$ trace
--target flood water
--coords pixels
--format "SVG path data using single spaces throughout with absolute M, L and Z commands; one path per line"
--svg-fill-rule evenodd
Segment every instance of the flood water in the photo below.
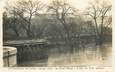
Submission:
M 110 44 L 104 44 L 102 49 L 101 47 L 101 52 L 100 50 L 97 46 L 97 49 L 93 48 L 95 47 L 94 44 L 87 44 L 85 47 L 87 48 L 83 48 L 86 50 L 82 50 L 82 49 L 78 51 L 77 49 L 75 50 L 71 53 L 66 52 L 67 50 L 66 51 L 66 46 L 57 46 L 50 48 L 47 52 L 48 57 L 47 59 L 43 59 L 31 61 L 27 61 L 22 63 L 17 66 L 22 67 L 44 67 L 59 66 L 84 66 L 88 65 L 99 66 L 111 66 L 112 52 L 112 45 Z

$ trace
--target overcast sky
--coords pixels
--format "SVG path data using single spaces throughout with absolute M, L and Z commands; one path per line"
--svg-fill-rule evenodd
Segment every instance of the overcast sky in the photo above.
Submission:
M 66 0 L 71 5 L 76 8 L 80 10 L 84 10 L 89 5 L 89 1 L 91 1 L 91 0 Z M 6 3 L 4 3 L 8 1 L 10 2 L 10 4 L 16 4 L 14 2 L 16 2 L 17 0 L 0 0 L 0 4 L 1 6 L 0 7 L 4 6 Z M 50 1 L 52 1 L 52 0 L 39 0 L 45 4 L 48 4 Z M 109 1 L 109 0 L 104 0 L 104 1 Z M 102 1 L 102 0 L 99 0 L 99 1 Z M 93 0 L 92 1 L 93 1 Z M 95 1 L 95 0 L 94 0 Z M 111 0 L 110 1 L 111 1 Z
M 81 10 L 85 9 L 86 8 L 88 4 L 88 0 L 65 0 L 73 6 Z M 2 3 L 0 5 L 2 5 L 6 2 L 4 1 L 8 1 L 12 3 L 18 0 L 0 0 Z M 46 4 L 47 4 L 52 0 L 39 0 L 42 2 Z

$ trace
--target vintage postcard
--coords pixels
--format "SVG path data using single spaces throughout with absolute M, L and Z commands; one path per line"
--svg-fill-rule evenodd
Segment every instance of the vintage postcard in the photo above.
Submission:
M 112 39 L 113 34 L 112 32 L 113 28 L 112 21 L 112 0 L 1 0 L 2 9 L 1 10 L 1 20 L 2 26 L 1 30 L 2 38 L 2 62 L 2 66 L 3 68 L 7 68 L 9 71 L 14 69 L 15 70 L 27 70 L 39 70 L 40 68 L 43 70 L 58 69 L 67 70 L 71 70 L 69 72 L 72 70 L 76 70 L 78 72 L 90 72 L 112 72 L 112 47 L 113 49 L 112 43 L 113 37 Z M 88 70 L 93 70 L 91 71 L 86 71 Z

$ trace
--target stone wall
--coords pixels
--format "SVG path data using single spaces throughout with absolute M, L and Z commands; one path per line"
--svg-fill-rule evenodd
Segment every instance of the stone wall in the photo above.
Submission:
M 9 41 L 3 43 L 5 47 L 6 46 L 10 46 L 18 48 L 17 49 L 17 64 L 19 64 L 26 61 L 30 61 L 43 59 L 47 59 L 47 46 L 45 45 L 47 45 L 45 40 L 41 40 L 43 39 L 39 40 L 35 39 L 37 40 L 23 40 Z
M 43 43 L 43 45 L 41 44 L 42 45 L 38 44 L 33 44 L 35 45 L 29 44 L 23 44 L 25 45 L 20 45 L 16 46 L 17 48 L 17 52 L 18 50 L 17 55 L 17 59 L 18 63 L 20 63 L 26 61 L 38 60 L 42 59 L 46 59 L 47 57 L 47 49 Z
M 11 47 L 5 46 L 3 48 L 3 61 L 4 67 L 10 67 L 18 65 L 17 64 L 17 49 L 15 47 Z

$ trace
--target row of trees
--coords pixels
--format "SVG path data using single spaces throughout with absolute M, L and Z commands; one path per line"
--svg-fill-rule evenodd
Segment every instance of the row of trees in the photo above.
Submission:
M 6 36 L 11 36 L 17 38 L 50 38 L 53 40 L 59 39 L 64 41 L 65 44 L 69 46 L 70 50 L 68 50 L 73 52 L 75 48 L 76 42 L 79 43 L 83 44 L 83 42 L 81 42 L 81 36 L 84 35 L 88 34 L 89 35 L 95 35 L 95 43 L 98 44 L 102 45 L 104 40 L 103 36 L 111 33 L 111 24 L 112 20 L 111 9 L 111 4 L 107 4 L 108 2 L 101 1 L 95 0 L 95 3 L 94 0 L 92 4 L 91 2 L 90 5 L 83 14 L 78 12 L 80 11 L 78 10 L 70 5 L 71 4 L 66 3 L 66 1 L 56 0 L 52 0 L 52 2 L 47 6 L 41 3 L 40 1 L 36 0 L 32 1 L 32 0 L 20 0 L 13 6 L 9 6 L 11 5 L 6 6 L 6 12 L 4 12 L 3 17 L 3 27 L 4 39 L 9 38 Z M 78 45 L 80 45 L 80 44 L 76 44 Z M 76 39 L 77 36 L 77 41 Z M 45 14 L 44 12 L 45 10 Z

